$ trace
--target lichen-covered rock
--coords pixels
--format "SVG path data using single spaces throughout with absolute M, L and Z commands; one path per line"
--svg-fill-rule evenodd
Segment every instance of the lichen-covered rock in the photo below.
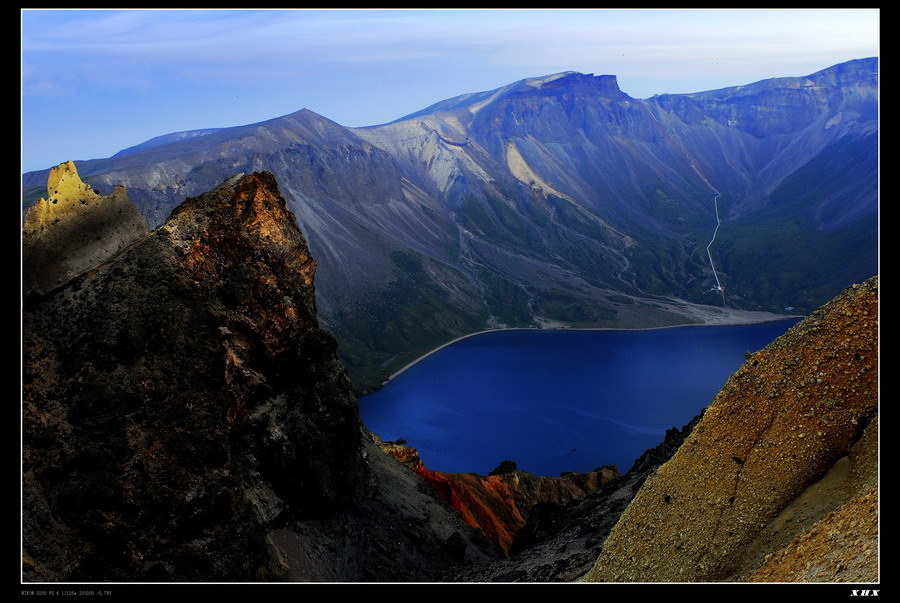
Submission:
M 25 550 L 37 566 L 71 579 L 256 579 L 263 564 L 265 531 L 284 514 L 314 514 L 361 499 L 367 479 L 359 437 L 359 423 L 354 392 L 336 355 L 336 342 L 317 326 L 312 281 L 315 263 L 270 174 L 231 179 L 213 192 L 186 201 L 163 226 L 107 264 L 54 295 L 27 305 L 24 315 L 24 470 L 26 490 L 35 503 L 25 508 Z
M 610 535 L 588 579 L 598 581 L 708 581 L 724 579 L 739 569 L 754 540 L 781 512 L 836 465 L 876 417 L 878 401 L 878 283 L 877 276 L 860 285 L 854 285 L 763 350 L 751 356 L 726 383 L 697 426 L 672 459 L 647 480 Z M 844 550 L 815 562 L 844 564 L 857 553 Z M 861 518 L 867 530 L 877 525 L 877 514 L 870 513 Z M 873 486 L 865 494 L 869 503 L 878 498 L 874 480 L 864 482 Z M 877 580 L 877 564 L 867 564 L 866 580 Z M 766 579 L 764 570 L 754 578 Z

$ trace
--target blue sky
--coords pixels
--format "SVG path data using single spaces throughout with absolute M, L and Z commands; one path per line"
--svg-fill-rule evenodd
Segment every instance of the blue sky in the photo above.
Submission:
M 598 74 L 615 74 L 623 91 L 639 99 L 662 93 L 693 92 L 749 83 L 772 77 L 805 75 L 846 60 L 879 55 L 879 10 L 798 10 L 292 10 L 183 10 L 22 10 L 22 172 L 46 168 L 63 161 L 104 157 L 158 135 L 177 131 L 254 123 L 307 108 L 348 127 L 385 123 L 441 100 L 464 93 L 493 89 L 523 78 L 571 70 Z

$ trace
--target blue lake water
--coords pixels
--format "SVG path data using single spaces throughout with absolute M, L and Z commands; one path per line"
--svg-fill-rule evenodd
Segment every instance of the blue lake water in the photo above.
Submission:
M 425 465 L 434 471 L 487 473 L 505 459 L 514 460 L 520 469 L 540 475 L 557 475 L 562 471 L 588 471 L 605 464 L 616 464 L 624 474 L 643 451 L 660 443 L 667 428 L 683 426 L 711 401 L 729 376 L 743 363 L 745 352 L 763 348 L 799 321 L 795 319 L 750 325 L 686 327 L 648 330 L 507 330 L 490 332 L 463 339 L 425 358 L 386 384 L 382 389 L 360 399 L 360 414 L 368 428 L 386 440 L 404 439 L 418 450 Z

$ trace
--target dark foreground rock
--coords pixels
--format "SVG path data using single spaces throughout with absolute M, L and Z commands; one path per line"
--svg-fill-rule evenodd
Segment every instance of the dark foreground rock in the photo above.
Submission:
M 317 325 L 313 281 L 316 264 L 270 173 L 231 178 L 214 191 L 185 201 L 162 226 L 45 295 L 30 296 L 23 311 L 23 568 L 26 581 L 433 580 L 449 565 L 486 560 L 496 553 L 492 546 L 460 520 L 401 465 L 381 454 L 361 428 L 354 390 L 337 355 L 335 339 Z

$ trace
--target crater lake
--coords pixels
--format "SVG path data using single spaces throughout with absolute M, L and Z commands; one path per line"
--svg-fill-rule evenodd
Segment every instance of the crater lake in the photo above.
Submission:
M 643 451 L 662 442 L 666 429 L 683 426 L 711 402 L 730 375 L 744 362 L 745 354 L 765 347 L 801 319 L 795 318 L 747 325 L 677 327 L 642 330 L 497 330 L 466 337 L 425 357 L 391 379 L 381 389 L 360 399 L 360 416 L 369 429 L 387 441 L 402 439 L 417 449 L 425 466 L 433 471 L 488 473 L 503 460 L 515 461 L 520 469 L 539 475 L 556 475 L 564 471 L 589 471 L 603 465 L 616 465 L 623 474 Z

